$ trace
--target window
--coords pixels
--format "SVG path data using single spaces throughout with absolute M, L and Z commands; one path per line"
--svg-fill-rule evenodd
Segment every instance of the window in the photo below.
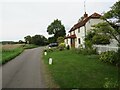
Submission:
M 78 28 L 78 33 L 80 33 L 80 28 Z
M 75 30 L 74 33 L 75 35 Z
M 79 37 L 78 39 L 78 43 L 81 44 L 81 41 Z
M 68 38 L 66 41 L 67 45 L 68 43 Z

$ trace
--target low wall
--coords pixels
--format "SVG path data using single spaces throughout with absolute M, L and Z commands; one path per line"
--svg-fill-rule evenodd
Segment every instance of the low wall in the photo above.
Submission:
M 104 45 L 93 45 L 94 49 L 95 47 L 100 55 L 101 52 L 112 51 L 117 51 L 119 47 L 108 46 Z

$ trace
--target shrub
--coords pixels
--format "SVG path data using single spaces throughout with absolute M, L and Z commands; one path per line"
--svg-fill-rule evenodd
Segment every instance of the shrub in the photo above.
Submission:
M 102 52 L 100 55 L 99 61 L 100 59 L 100 61 L 107 62 L 113 64 L 117 64 L 118 63 L 117 54 L 115 51 L 109 51 L 105 52 Z
M 64 42 L 64 37 L 59 37 L 58 36 L 57 41 L 59 44 Z
M 65 49 L 65 43 L 60 43 L 58 47 L 59 50 L 61 51 Z
M 46 50 L 48 52 L 52 52 L 57 50 L 57 47 L 53 47 L 51 48 L 43 50 L 45 51 Z
M 111 77 L 111 79 L 105 78 L 105 84 L 102 86 L 105 88 L 118 88 L 118 82 L 113 80 Z
M 94 44 L 100 44 L 105 45 L 106 44 L 110 44 L 110 40 L 108 36 L 102 35 L 98 35 L 100 34 L 96 35 L 92 38 L 93 45 Z
M 90 40 L 86 40 L 85 42 L 86 48 L 92 48 L 92 44 L 93 45 L 91 41 Z
M 78 54 L 88 55 L 97 54 L 97 53 L 96 49 L 90 48 L 78 48 L 80 49 L 76 49 L 75 52 Z

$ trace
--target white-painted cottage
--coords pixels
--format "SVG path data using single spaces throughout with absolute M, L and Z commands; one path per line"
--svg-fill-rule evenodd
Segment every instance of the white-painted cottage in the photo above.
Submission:
M 69 45 L 71 49 L 72 46 L 73 47 L 77 48 L 81 46 L 81 44 L 84 48 L 84 39 L 88 31 L 90 31 L 92 27 L 92 25 L 98 24 L 99 23 L 104 21 L 100 19 L 101 15 L 95 12 L 96 13 L 91 14 L 93 15 L 87 16 L 89 15 L 85 13 L 83 19 L 73 26 L 70 30 L 68 35 L 66 36 L 65 41 L 66 46 Z

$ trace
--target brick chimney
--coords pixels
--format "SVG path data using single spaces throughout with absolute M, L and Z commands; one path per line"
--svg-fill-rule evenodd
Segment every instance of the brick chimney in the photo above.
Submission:
M 84 18 L 84 20 L 87 16 L 88 18 L 88 15 L 85 11 Z

